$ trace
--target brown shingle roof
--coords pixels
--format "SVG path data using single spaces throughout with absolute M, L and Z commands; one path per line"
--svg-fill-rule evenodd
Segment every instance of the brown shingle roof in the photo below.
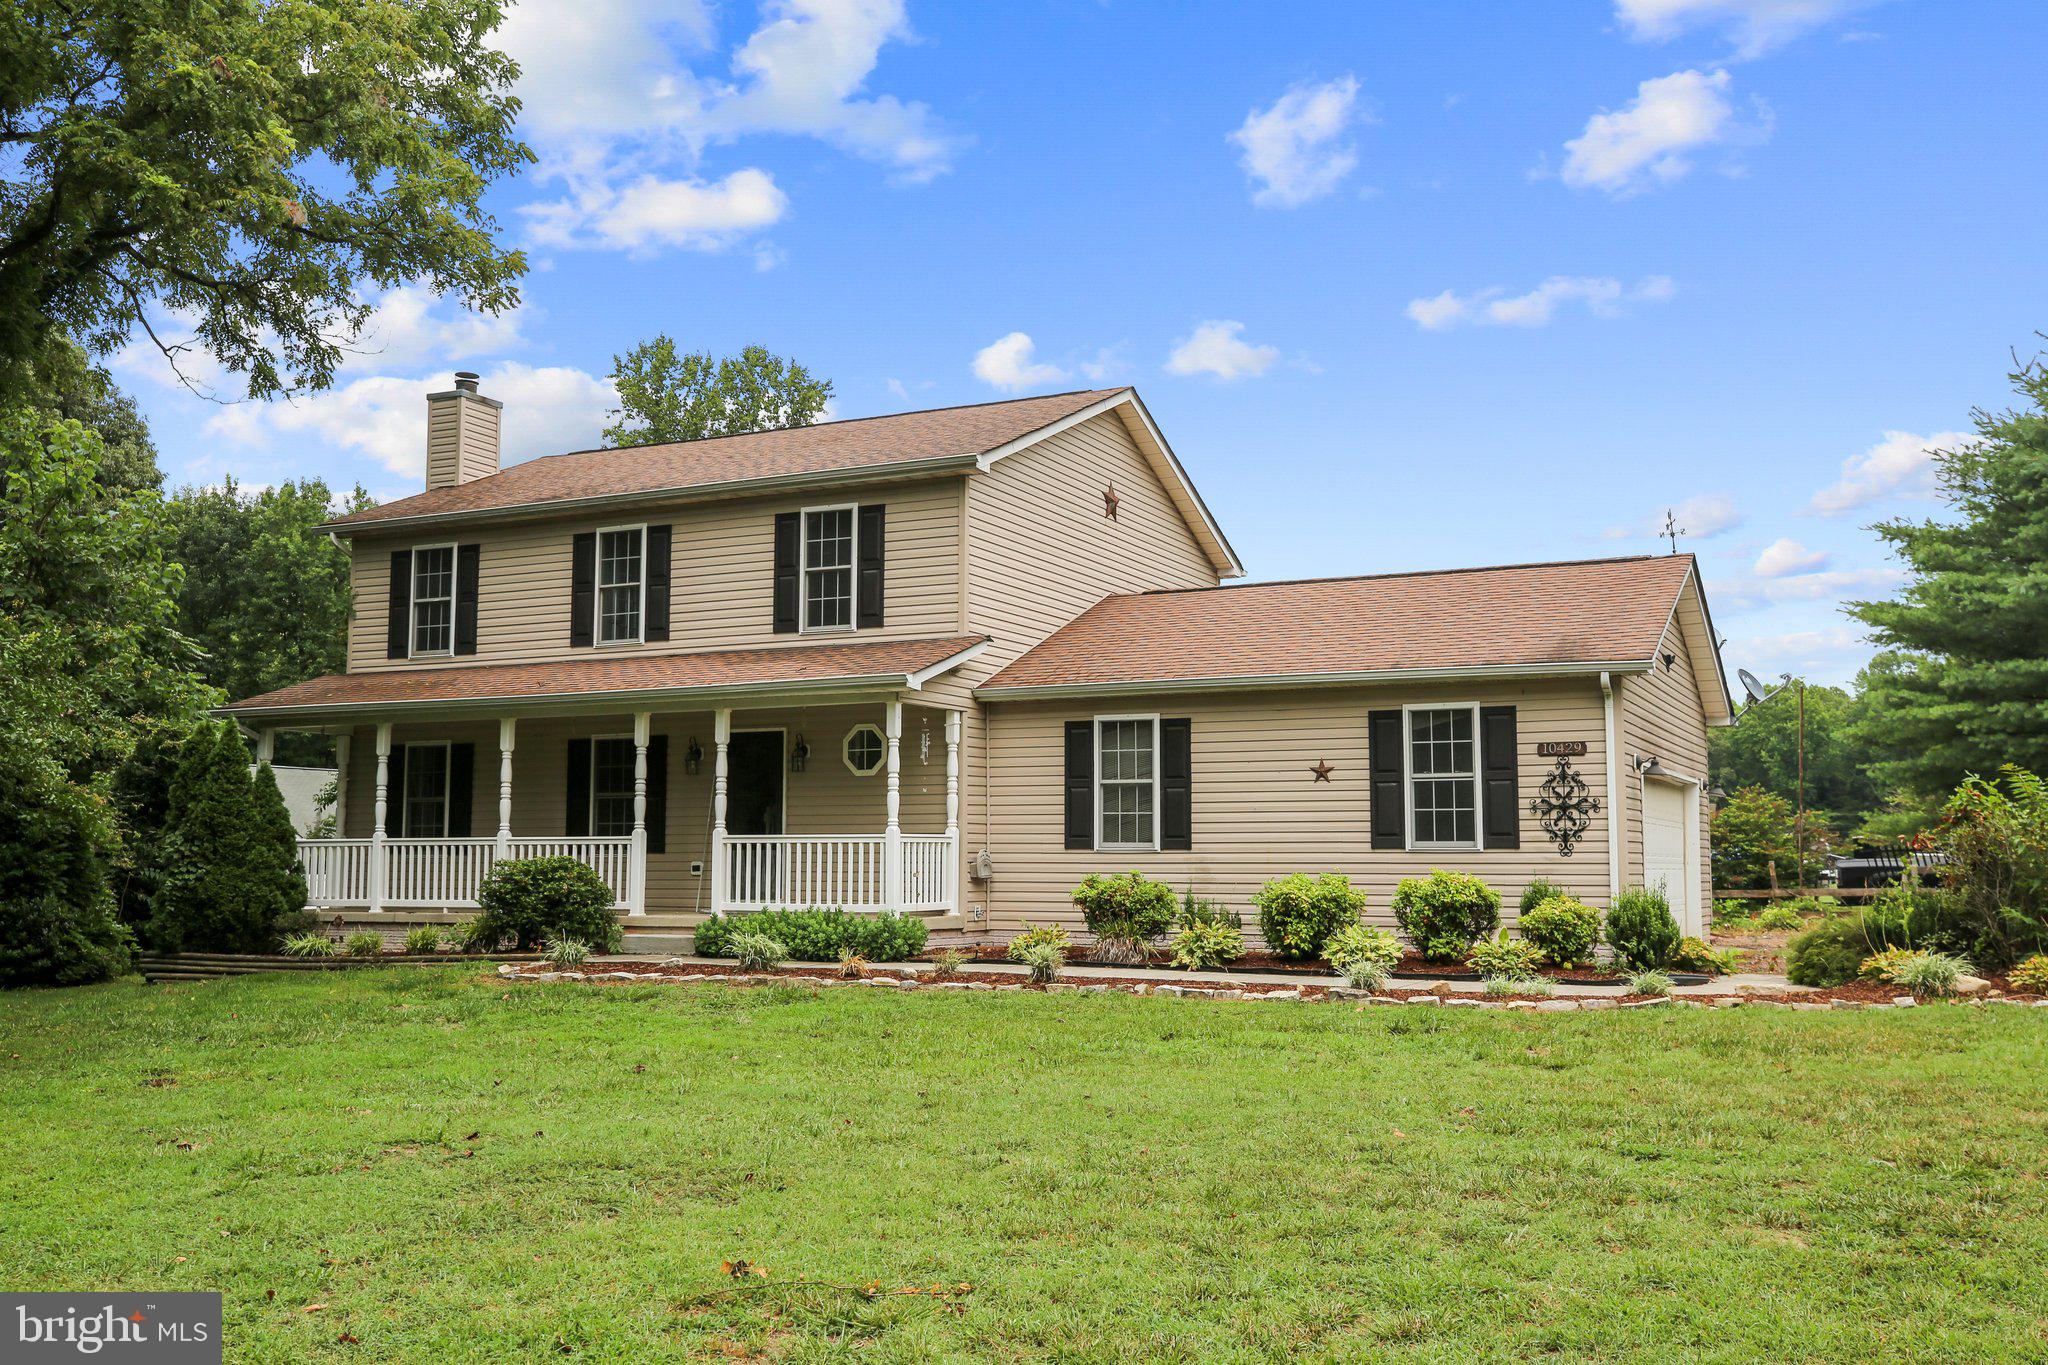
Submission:
M 967 635 L 942 638 L 781 647 L 666 655 L 615 655 L 548 662 L 416 669 L 382 669 L 321 677 L 231 704 L 225 711 L 235 715 L 371 705 L 531 700 L 567 695 L 652 692 L 679 689 L 767 687 L 779 685 L 897 678 L 931 668 L 986 640 L 985 636 Z
M 1690 554 L 1247 585 L 1107 597 L 989 679 L 977 692 L 998 695 L 1007 690 L 1252 679 L 1650 660 L 1694 563 Z
M 842 421 L 694 441 L 576 452 L 524 461 L 487 478 L 432 490 L 337 519 L 333 526 L 364 526 L 398 519 L 485 512 L 580 499 L 651 493 L 814 474 L 876 470 L 926 461 L 977 456 L 1069 416 L 1121 390 L 1076 392 Z

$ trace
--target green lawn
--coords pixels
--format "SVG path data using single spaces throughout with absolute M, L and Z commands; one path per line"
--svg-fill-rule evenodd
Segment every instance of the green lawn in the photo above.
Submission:
M 635 1360 L 722 1357 L 1169 1359 L 1608 1357 L 1865 1360 L 2048 1357 L 2048 1220 L 2041 1207 L 2048 1156 L 2048 1010 L 1935 1008 L 1875 1013 L 1661 1010 L 1545 1016 L 1101 996 L 505 985 L 459 969 L 292 975 L 175 987 L 121 986 L 0 996 L 0 1280 L 10 1288 L 223 1289 L 231 1360 Z M 864 1297 L 796 1282 L 973 1285 L 964 1298 Z M 765 1265 L 769 1279 L 724 1277 L 722 1260 Z

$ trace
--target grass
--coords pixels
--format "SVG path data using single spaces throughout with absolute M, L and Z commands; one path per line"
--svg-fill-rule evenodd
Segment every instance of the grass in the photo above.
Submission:
M 231 1360 L 653 1360 L 715 1357 L 1279 1360 L 1665 1356 L 1729 1361 L 2041 1358 L 2048 1348 L 2044 1013 L 1945 1006 L 1878 1013 L 1656 1010 L 1544 1016 L 1069 995 L 504 985 L 460 968 L 268 976 L 171 987 L 118 986 L 0 996 L 0 1260 L 11 1288 L 222 1289 Z M 796 1282 L 973 1287 L 966 1295 L 868 1297 Z M 720 1272 L 738 1258 L 767 1267 L 768 1279 Z

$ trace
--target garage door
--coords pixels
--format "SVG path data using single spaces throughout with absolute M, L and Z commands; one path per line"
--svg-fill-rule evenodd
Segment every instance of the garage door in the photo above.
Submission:
M 1699 892 L 1689 872 L 1686 832 L 1686 805 L 1692 789 L 1654 781 L 1644 784 L 1644 882 L 1649 887 L 1661 886 L 1684 933 L 1696 934 L 1700 931 L 1694 906 Z

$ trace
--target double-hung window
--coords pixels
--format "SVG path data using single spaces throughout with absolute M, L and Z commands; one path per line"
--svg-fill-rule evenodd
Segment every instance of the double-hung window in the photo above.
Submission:
M 597 536 L 598 644 L 637 643 L 641 641 L 645 583 L 645 527 L 626 527 L 601 530 Z
M 413 580 L 411 587 L 412 613 L 412 655 L 452 654 L 453 645 L 456 548 L 453 544 L 415 548 L 411 557 Z
M 1158 846 L 1158 718 L 1153 716 L 1121 717 L 1113 716 L 1096 719 L 1097 848 L 1155 850 Z
M 633 833 L 636 752 L 633 740 L 625 737 L 596 738 L 591 745 L 591 793 L 590 833 L 595 836 L 624 836 Z
M 450 774 L 450 748 L 446 742 L 406 745 L 401 836 L 409 838 L 443 838 L 447 836 Z
M 804 630 L 851 629 L 854 624 L 854 601 L 856 550 L 856 508 L 849 506 L 805 510 L 803 514 L 802 617 Z
M 1465 706 L 1427 708 L 1409 708 L 1405 711 L 1407 770 L 1410 816 L 1410 848 L 1478 849 L 1477 707 Z

